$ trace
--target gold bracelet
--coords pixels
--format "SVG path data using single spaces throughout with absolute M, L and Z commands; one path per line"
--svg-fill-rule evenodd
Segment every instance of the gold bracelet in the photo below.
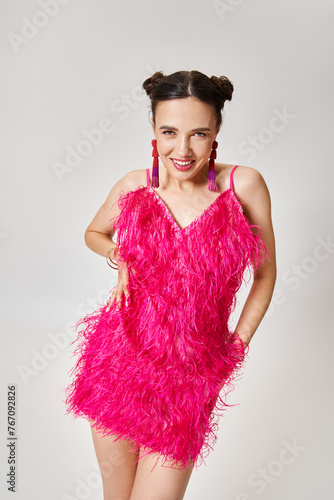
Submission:
M 117 248 L 117 244 L 116 247 L 114 247 L 110 248 L 108 252 L 106 257 L 107 263 L 112 269 L 118 269 L 118 265 L 116 261 L 113 261 L 110 257 L 110 253 Z M 116 266 L 117 267 L 113 267 L 110 263 L 110 262 Z

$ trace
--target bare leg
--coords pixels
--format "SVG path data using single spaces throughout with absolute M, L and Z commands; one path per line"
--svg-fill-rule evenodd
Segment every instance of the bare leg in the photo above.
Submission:
M 103 485 L 104 500 L 129 500 L 138 465 L 134 463 L 139 453 L 130 452 L 133 445 L 130 441 L 120 440 L 114 442 L 116 436 L 112 435 L 103 437 L 103 434 L 92 427 L 92 421 L 90 421 L 91 429 L 95 450 L 101 473 Z
M 192 466 L 182 470 L 177 468 L 177 464 L 170 467 L 171 463 L 166 462 L 162 467 L 163 460 L 159 458 L 156 464 L 158 454 L 148 454 L 143 457 L 143 450 L 140 450 L 140 459 L 138 463 L 136 475 L 131 495 L 129 500 L 182 500 L 184 496 L 193 468 Z

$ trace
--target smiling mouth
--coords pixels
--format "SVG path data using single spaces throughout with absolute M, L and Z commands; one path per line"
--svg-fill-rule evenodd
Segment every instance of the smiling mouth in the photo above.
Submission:
M 174 163 L 179 166 L 182 167 L 186 167 L 190 165 L 195 161 L 193 160 L 186 160 L 188 161 L 180 160 L 172 158 L 173 163 Z

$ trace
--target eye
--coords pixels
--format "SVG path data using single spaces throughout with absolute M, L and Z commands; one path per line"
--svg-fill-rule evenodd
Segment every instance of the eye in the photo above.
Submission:
M 200 137 L 205 137 L 208 135 L 202 132 L 197 132 L 194 134 Z
M 174 132 L 174 131 L 169 130 L 165 130 L 163 133 L 163 135 L 169 136 L 175 133 Z

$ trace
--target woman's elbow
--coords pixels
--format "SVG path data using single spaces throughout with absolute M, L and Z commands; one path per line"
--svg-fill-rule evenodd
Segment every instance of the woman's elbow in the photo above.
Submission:
M 262 265 L 254 271 L 254 281 L 264 281 L 268 283 L 268 286 L 270 286 L 274 288 L 277 278 L 277 268 L 275 260 L 270 262 Z

